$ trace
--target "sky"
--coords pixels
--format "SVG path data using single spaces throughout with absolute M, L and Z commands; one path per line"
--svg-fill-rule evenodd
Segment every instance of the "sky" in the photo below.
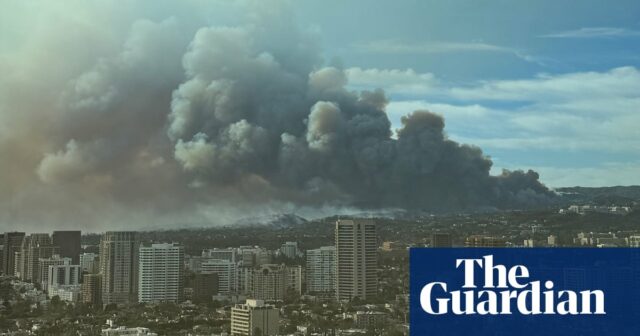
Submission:
M 399 127 L 401 116 L 409 109 L 425 108 L 445 116 L 447 132 L 452 139 L 480 146 L 493 160 L 495 173 L 504 168 L 531 167 L 538 171 L 546 184 L 553 187 L 631 185 L 640 184 L 640 6 L 637 1 L 426 1 L 305 1 L 299 8 L 300 20 L 317 28 L 321 33 L 327 57 L 339 59 L 349 71 L 349 86 L 356 88 L 383 87 L 392 99 L 387 110 L 394 126 Z
M 312 218 L 368 210 L 490 208 L 509 208 L 548 204 L 552 187 L 640 185 L 640 4 L 636 1 L 430 1 L 190 0 L 122 1 L 100 0 L 28 1 L 6 0 L 0 11 L 0 229 L 40 230 L 45 228 L 93 230 L 235 223 L 239 219 L 287 212 Z

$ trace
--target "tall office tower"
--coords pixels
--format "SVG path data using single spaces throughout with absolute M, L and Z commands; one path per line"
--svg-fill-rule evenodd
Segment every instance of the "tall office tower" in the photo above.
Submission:
M 446 233 L 436 232 L 431 235 L 431 247 L 436 248 L 445 248 L 452 247 L 452 238 L 450 233 Z
M 118 304 L 136 302 L 137 298 L 138 264 L 138 258 L 139 240 L 136 232 L 126 231 L 121 232 L 106 232 L 103 236 L 100 245 L 100 273 L 102 276 L 102 303 L 106 305 L 111 304 Z
M 49 267 L 56 265 L 71 265 L 71 258 L 63 258 L 58 255 L 54 255 L 49 258 L 39 258 L 39 278 L 36 282 L 41 284 L 43 290 L 46 291 L 48 290 L 49 282 Z
M 231 336 L 255 336 L 259 335 L 264 336 L 277 335 L 279 331 L 279 315 L 278 310 L 275 306 L 269 305 L 265 305 L 264 301 L 260 300 L 246 300 L 246 304 L 236 304 L 231 311 Z
M 21 251 L 22 242 L 25 236 L 25 232 L 5 232 L 3 236 L 3 247 L 2 268 L 2 272 L 6 275 L 15 275 L 15 253 Z
M 95 274 L 99 273 L 99 261 L 98 254 L 92 253 L 82 253 L 80 256 L 80 263 L 79 263 L 83 272 L 91 274 Z
M 321 298 L 326 299 L 334 297 L 336 291 L 335 282 L 335 269 L 336 271 L 335 254 L 336 250 L 334 246 L 327 246 L 312 250 L 307 250 L 306 279 L 307 294 L 319 296 Z
M 101 299 L 102 292 L 101 289 L 101 274 L 84 274 L 82 281 L 82 300 L 84 303 L 98 305 L 102 304 Z
M 286 242 L 281 245 L 280 249 L 280 253 L 285 257 L 291 259 L 293 259 L 297 257 L 299 252 L 297 242 Z
M 207 302 L 211 301 L 213 296 L 218 294 L 218 274 L 212 273 L 195 273 L 192 283 L 193 291 L 193 301 L 196 303 L 203 302 Z
M 52 237 L 53 245 L 60 247 L 60 257 L 66 257 L 71 258 L 74 265 L 79 265 L 79 258 L 81 251 L 81 231 L 53 231 Z
M 178 244 L 172 243 L 166 243 L 162 244 L 153 244 L 150 246 L 141 246 L 139 252 L 139 273 L 138 302 L 173 302 L 178 303 L 183 301 L 184 277 L 184 247 Z
M 284 300 L 286 291 L 286 269 L 284 265 L 270 264 L 265 264 L 258 269 L 254 270 L 252 277 L 253 278 L 252 285 L 252 294 L 255 299 L 271 301 L 280 301 Z
M 355 298 L 362 300 L 369 300 L 377 295 L 377 249 L 378 245 L 376 227 L 375 222 L 368 220 L 337 220 L 335 228 L 336 264 L 336 299 L 341 300 L 351 300 Z
M 209 259 L 202 262 L 200 269 L 203 273 L 215 273 L 218 277 L 218 294 L 223 295 L 228 295 L 234 293 L 237 287 L 236 276 L 236 264 L 228 260 L 216 259 Z
M 40 275 L 39 262 L 41 258 L 44 259 L 50 258 L 54 255 L 59 253 L 59 247 L 52 245 L 52 240 L 49 234 L 39 233 L 35 233 L 28 236 L 23 239 L 20 253 L 17 254 L 16 263 L 16 273 L 22 281 L 40 282 Z

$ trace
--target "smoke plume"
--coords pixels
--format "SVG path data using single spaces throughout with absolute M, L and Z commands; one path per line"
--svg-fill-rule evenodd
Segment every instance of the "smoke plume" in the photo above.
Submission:
M 99 1 L 91 6 L 79 1 L 79 13 L 60 14 L 60 5 L 48 3 L 38 24 L 52 29 L 35 29 L 25 41 L 0 44 L 0 124 L 0 221 L 3 229 L 57 227 L 62 228 L 149 227 L 187 223 L 197 224 L 222 223 L 246 214 L 286 212 L 323 213 L 338 208 L 363 209 L 388 208 L 432 210 L 452 210 L 479 207 L 514 208 L 545 204 L 552 195 L 533 171 L 505 171 L 501 176 L 490 176 L 491 161 L 478 147 L 456 143 L 446 136 L 444 117 L 429 111 L 408 111 L 399 130 L 393 130 L 384 109 L 388 101 L 383 90 L 357 92 L 349 90 L 344 69 L 324 64 L 317 34 L 297 27 L 287 6 L 270 2 L 233 4 L 217 3 L 223 24 L 218 24 L 209 3 L 186 2 L 163 13 L 137 17 L 134 13 L 147 13 L 144 8 L 128 8 L 129 17 Z M 16 4 L 13 12 L 28 16 L 28 5 Z M 231 25 L 223 17 L 235 12 L 240 19 Z

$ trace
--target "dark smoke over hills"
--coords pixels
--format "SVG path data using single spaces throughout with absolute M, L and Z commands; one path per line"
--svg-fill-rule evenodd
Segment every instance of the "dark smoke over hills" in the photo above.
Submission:
M 39 53 L 27 54 L 17 69 L 1 68 L 8 75 L 0 79 L 0 156 L 0 211 L 0 223 L 8 227 L 63 224 L 67 227 L 143 226 L 185 222 L 217 223 L 253 213 L 297 212 L 331 214 L 352 209 L 383 208 L 455 210 L 478 207 L 520 208 L 547 204 L 554 196 L 532 171 L 505 171 L 501 176 L 490 176 L 491 161 L 478 147 L 459 144 L 447 138 L 443 116 L 427 111 L 407 111 L 400 129 L 394 132 L 384 109 L 388 101 L 383 90 L 355 92 L 347 89 L 347 77 L 340 67 L 324 65 L 315 34 L 299 30 L 293 23 L 286 8 L 265 12 L 259 9 L 251 11 L 243 25 L 227 26 L 183 24 L 180 17 L 157 21 L 137 19 L 119 48 L 107 52 L 87 51 L 79 55 L 65 48 L 55 49 L 44 60 Z M 89 33 L 77 37 L 76 45 L 96 39 Z M 53 32 L 45 37 L 61 40 L 66 31 Z

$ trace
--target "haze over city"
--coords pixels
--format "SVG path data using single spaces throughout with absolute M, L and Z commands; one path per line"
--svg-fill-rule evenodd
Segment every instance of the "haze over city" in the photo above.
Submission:
M 489 4 L 451 1 L 401 1 L 392 5 L 366 1 L 242 1 L 42 2 L 6 1 L 0 11 L 0 225 L 1 229 L 35 232 L 77 228 L 89 232 L 127 228 L 144 229 L 233 224 L 242 218 L 288 213 L 314 218 L 339 214 L 394 211 L 455 211 L 543 207 L 556 201 L 555 187 L 591 186 L 640 185 L 638 153 L 640 146 L 640 57 L 640 4 L 624 0 L 613 6 L 605 1 L 539 1 L 527 4 L 499 1 Z

